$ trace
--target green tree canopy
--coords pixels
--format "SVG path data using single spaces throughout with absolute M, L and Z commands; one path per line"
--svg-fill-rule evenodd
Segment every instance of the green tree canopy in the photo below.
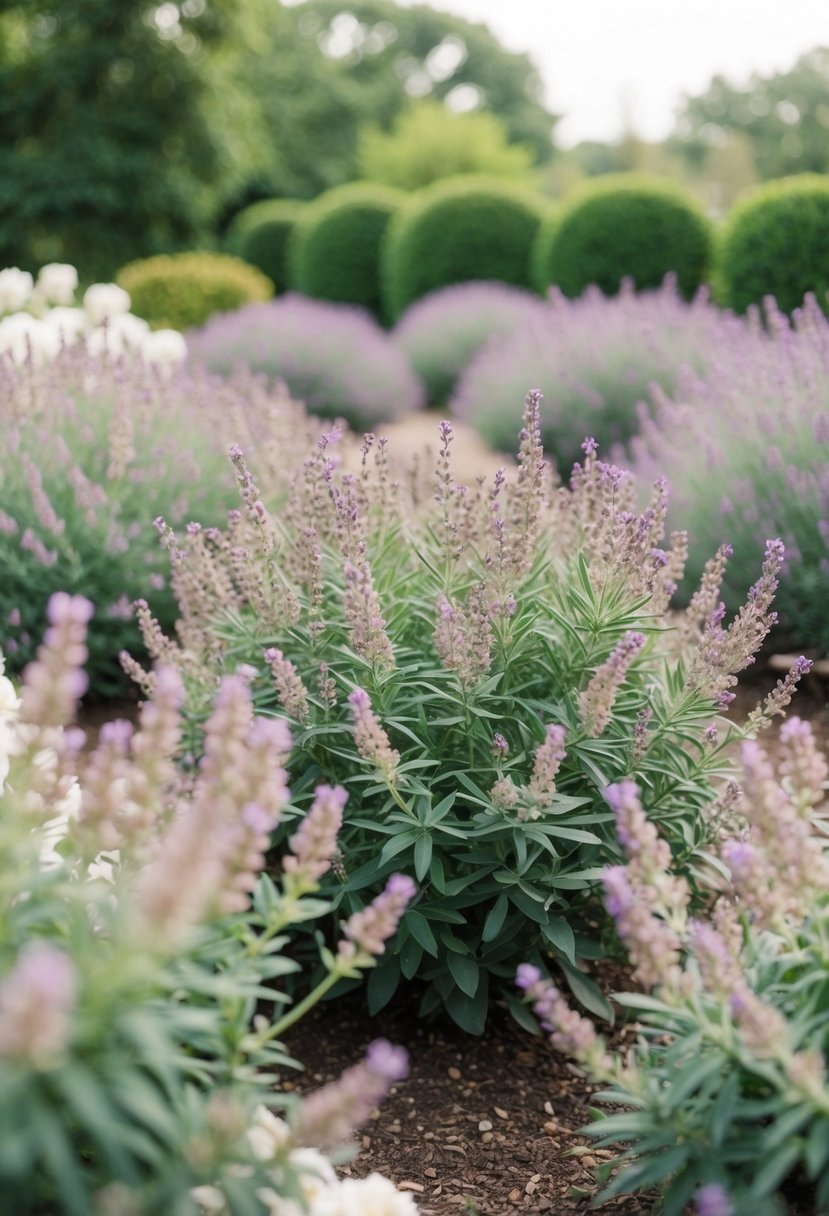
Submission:
M 509 144 L 505 123 L 495 115 L 485 111 L 453 112 L 441 101 L 423 100 L 400 112 L 389 133 L 375 127 L 365 128 L 361 134 L 358 149 L 358 166 L 361 176 L 374 181 L 410 190 L 417 189 L 441 178 L 464 173 L 482 173 L 520 178 L 528 173 L 534 161 L 534 153 L 528 145 Z
M 305 0 L 301 4 L 283 5 L 274 0 L 243 0 L 234 44 L 224 44 L 212 57 L 216 126 L 224 122 L 246 162 L 247 183 L 237 196 L 238 205 L 268 196 L 308 198 L 357 177 L 360 133 L 367 125 L 389 132 L 397 116 L 416 99 L 446 100 L 450 109 L 487 110 L 503 121 L 510 142 L 528 144 L 539 163 L 551 158 L 554 117 L 541 103 L 541 80 L 527 55 L 506 52 L 488 28 L 422 5 L 402 9 L 390 0 Z M 251 121 L 241 124 L 225 119 L 227 94 L 246 90 Z
M 730 134 L 742 133 L 748 140 L 759 176 L 764 179 L 810 172 L 829 173 L 829 48 L 817 48 L 800 57 L 789 71 L 765 76 L 754 74 L 745 87 L 735 86 L 722 76 L 715 76 L 707 90 L 700 97 L 687 97 L 678 116 L 674 140 L 692 165 L 701 168 L 712 150 L 724 144 Z
M 85 277 L 107 276 L 131 257 L 192 242 L 210 221 L 217 194 L 211 184 L 220 174 L 219 151 L 199 106 L 203 46 L 222 35 L 230 0 L 184 0 L 180 3 L 125 0 L 6 0 L 0 25 L 0 259 L 31 266 L 57 259 L 76 263 Z

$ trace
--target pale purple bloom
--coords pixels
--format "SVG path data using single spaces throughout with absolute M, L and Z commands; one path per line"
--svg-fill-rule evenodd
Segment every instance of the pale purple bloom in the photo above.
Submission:
M 698 1189 L 694 1197 L 696 1216 L 733 1216 L 734 1209 L 731 1203 L 726 1189 L 719 1183 L 708 1183 Z
M 384 953 L 386 943 L 395 933 L 406 908 L 417 893 L 415 883 L 409 876 L 397 873 L 388 879 L 385 889 L 367 906 L 350 917 L 343 928 L 345 940 L 340 942 L 339 953 L 343 958 L 352 958 L 355 952 L 370 955 L 379 956 Z

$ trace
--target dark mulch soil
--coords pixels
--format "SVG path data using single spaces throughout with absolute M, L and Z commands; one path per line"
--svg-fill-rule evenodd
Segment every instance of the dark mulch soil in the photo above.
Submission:
M 498 1216 L 509 1213 L 584 1213 L 595 1193 L 594 1168 L 613 1154 L 595 1148 L 577 1130 L 589 1122 L 590 1089 L 582 1074 L 540 1039 L 519 1028 L 505 1011 L 493 1009 L 484 1037 L 471 1037 L 446 1021 L 429 1025 L 415 1020 L 412 1007 L 400 1003 L 370 1019 L 360 993 L 320 1006 L 290 1032 L 285 1046 L 306 1068 L 297 1081 L 293 1075 L 282 1088 L 294 1086 L 304 1092 L 337 1077 L 345 1065 L 359 1060 L 370 1041 L 381 1036 L 406 1047 L 410 1055 L 410 1077 L 393 1091 L 358 1141 L 359 1152 L 342 1170 L 356 1177 L 378 1170 L 415 1195 L 424 1216 L 457 1216 L 465 1213 Z M 650 1204 L 626 1197 L 603 1206 L 602 1212 L 640 1216 L 650 1211 Z

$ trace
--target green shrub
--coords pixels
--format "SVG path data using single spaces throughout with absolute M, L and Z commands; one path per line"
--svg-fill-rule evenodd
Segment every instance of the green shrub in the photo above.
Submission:
M 413 301 L 438 288 L 474 280 L 494 280 L 521 287 L 530 287 L 530 254 L 544 211 L 543 200 L 497 179 L 469 175 L 443 180 L 418 192 L 401 208 L 389 227 L 382 255 L 383 294 L 387 312 L 396 319 Z
M 133 312 L 146 320 L 155 328 L 169 327 L 183 331 L 200 325 L 215 313 L 232 311 L 245 304 L 269 299 L 274 294 L 274 285 L 261 271 L 230 255 L 208 252 L 189 252 L 172 255 L 162 255 L 130 263 L 118 272 L 117 283 L 130 294 Z
M 179 707 L 183 689 L 175 671 L 160 668 L 135 730 L 124 720 L 105 723 L 78 785 L 78 750 L 68 726 L 83 682 L 84 633 L 93 607 L 84 597 L 58 593 L 49 599 L 47 636 L 25 676 L 19 702 L 0 662 L 0 1181 L 4 1212 L 18 1216 L 222 1212 L 243 1216 L 264 1212 L 263 1187 L 283 1211 L 304 1211 L 313 1191 L 338 1206 L 347 1200 L 326 1157 L 303 1146 L 335 1147 L 365 1120 L 393 1082 L 405 1076 L 405 1053 L 380 1040 L 369 1047 L 365 1061 L 309 1101 L 276 1092 L 292 1063 L 280 1043 L 281 1035 L 337 982 L 373 967 L 413 891 L 412 881 L 395 876 L 363 924 L 345 925 L 339 947 L 318 953 L 310 981 L 284 947 L 331 911 L 315 895 L 333 856 L 345 791 L 322 786 L 292 842 L 291 857 L 276 883 L 263 873 L 269 828 L 283 815 L 295 819 L 283 765 L 291 737 L 284 724 L 255 716 L 249 691 L 240 675 L 222 680 L 206 729 L 205 760 L 197 775 L 187 768 Z M 270 1112 L 271 1104 L 283 1108 L 287 1123 Z
M 557 487 L 540 453 L 538 394 L 530 394 L 516 476 L 470 487 L 458 484 L 451 463 L 452 426 L 442 422 L 437 474 L 396 463 L 388 445 L 365 443 L 361 473 L 339 472 L 335 431 L 302 463 L 283 462 L 276 479 L 256 481 L 239 450 L 232 451 L 244 502 L 227 535 L 177 540 L 167 532 L 188 648 L 177 658 L 190 673 L 192 716 L 224 667 L 246 664 L 260 710 L 293 719 L 295 748 L 287 764 L 299 803 L 320 779 L 344 785 L 351 793 L 340 838 L 342 865 L 324 890 L 345 916 L 362 907 L 395 869 L 413 878 L 421 888 L 389 955 L 369 980 L 370 1008 L 380 1008 L 404 981 L 420 978 L 423 1015 L 444 1008 L 468 1032 L 482 1031 L 489 1006 L 525 956 L 553 953 L 580 999 L 595 1011 L 610 1012 L 580 964 L 601 952 L 592 916 L 597 866 L 619 856 L 603 792 L 609 783 L 632 775 L 649 791 L 652 818 L 665 831 L 685 872 L 700 862 L 711 832 L 701 810 L 712 800 L 715 779 L 730 770 L 728 725 L 713 726 L 737 676 L 767 632 L 778 549 L 738 621 L 725 630 L 717 613 L 718 579 L 709 571 L 703 592 L 684 614 L 667 609 L 683 560 L 684 533 L 662 551 L 666 486 L 657 481 L 649 508 L 637 516 L 633 478 L 597 458 L 591 442 L 568 487 Z M 264 506 L 275 494 L 278 516 Z M 292 486 L 287 503 L 279 481 Z
M 829 180 L 822 175 L 805 174 L 764 184 L 735 205 L 727 220 L 719 241 L 717 261 L 717 284 L 724 304 L 740 312 L 771 294 L 784 312 L 789 313 L 801 305 L 807 292 L 813 292 L 823 308 L 827 308 L 826 294 L 829 289 Z
M 690 298 L 707 276 L 712 254 L 712 227 L 693 201 L 668 183 L 626 174 L 607 176 L 577 191 L 544 221 L 533 251 L 533 265 L 536 287 L 543 292 L 553 283 L 568 297 L 578 297 L 589 285 L 596 285 L 606 294 L 616 294 L 623 278 L 631 278 L 639 290 L 658 287 L 669 273 L 675 274 L 679 289 L 684 298 Z
M 294 228 L 305 206 L 302 201 L 290 199 L 269 199 L 252 204 L 241 211 L 234 217 L 227 234 L 226 245 L 227 251 L 262 271 L 275 285 L 280 292 L 289 287 L 288 258 L 288 244 Z
M 353 183 L 327 191 L 307 206 L 294 231 L 289 248 L 289 275 L 292 286 L 301 293 L 318 299 L 359 305 L 379 316 L 381 312 L 380 272 L 379 267 L 381 243 L 389 222 L 405 197 L 403 193 L 387 186 L 368 183 Z

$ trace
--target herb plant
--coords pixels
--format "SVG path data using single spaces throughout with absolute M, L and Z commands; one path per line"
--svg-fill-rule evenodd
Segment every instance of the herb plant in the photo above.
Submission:
M 768 629 L 781 547 L 774 544 L 749 602 L 726 629 L 717 606 L 725 555 L 714 557 L 688 610 L 676 615 L 667 608 L 686 553 L 683 533 L 661 549 L 667 487 L 658 480 L 648 509 L 635 514 L 633 478 L 598 458 L 590 439 L 567 487 L 558 486 L 543 457 L 539 434 L 540 393 L 529 394 L 515 478 L 458 486 L 452 471 L 450 423 L 442 423 L 437 472 L 392 469 L 386 443 L 366 437 L 360 473 L 337 473 L 336 430 L 300 465 L 280 472 L 292 485 L 279 514 L 267 511 L 268 496 L 284 497 L 278 483 L 257 485 L 239 447 L 232 450 L 242 501 L 225 532 L 192 529 L 185 543 L 164 529 L 182 614 L 177 645 L 160 637 L 146 613 L 143 622 L 150 648 L 182 667 L 194 716 L 222 670 L 252 670 L 258 708 L 291 720 L 295 744 L 288 768 L 300 806 L 319 780 L 341 783 L 351 794 L 340 839 L 343 862 L 324 890 L 345 916 L 359 909 L 395 868 L 417 879 L 421 894 L 405 916 L 391 952 L 369 980 L 370 1007 L 380 1009 L 404 980 L 422 980 L 421 1014 L 444 1008 L 465 1030 L 482 1032 L 489 1002 L 528 952 L 553 952 L 581 1001 L 607 1014 L 607 1005 L 582 969 L 582 961 L 598 952 L 589 906 L 601 865 L 619 854 L 603 792 L 608 784 L 632 775 L 649 791 L 649 813 L 667 832 L 679 866 L 692 869 L 704 857 L 710 834 L 703 813 L 718 777 L 729 769 L 724 749 L 732 732 L 716 718 Z

